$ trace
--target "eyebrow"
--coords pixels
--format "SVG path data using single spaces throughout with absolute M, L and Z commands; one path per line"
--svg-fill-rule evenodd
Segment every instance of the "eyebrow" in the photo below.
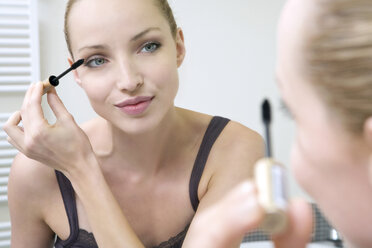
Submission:
M 133 42 L 139 39 L 151 31 L 157 30 L 161 30 L 160 28 L 156 27 L 150 27 L 139 33 L 134 36 L 130 41 Z M 90 46 L 85 46 L 81 48 L 78 50 L 79 52 L 85 49 L 95 50 L 104 49 L 108 47 L 104 45 L 92 45 Z
M 134 36 L 130 41 L 132 41 L 132 42 L 137 40 L 141 38 L 143 36 L 151 31 L 158 30 L 159 32 L 160 28 L 156 27 L 151 27 L 149 28 L 148 28 L 145 30 Z
M 103 45 L 93 45 L 91 46 L 85 46 L 79 49 L 78 52 L 79 52 L 85 49 L 95 50 L 104 49 L 107 47 Z

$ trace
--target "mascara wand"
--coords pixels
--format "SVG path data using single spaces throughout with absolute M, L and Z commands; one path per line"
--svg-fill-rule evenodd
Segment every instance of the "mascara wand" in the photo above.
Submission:
M 266 157 L 272 157 L 271 142 L 270 128 L 271 120 L 271 109 L 269 101 L 266 99 L 265 99 L 262 105 L 262 118 L 265 128 L 266 149 Z
M 60 79 L 64 76 L 71 71 L 76 69 L 84 63 L 84 59 L 80 59 L 71 65 L 72 66 L 58 76 L 51 75 L 48 79 L 48 80 L 43 81 L 44 89 L 44 94 L 50 90 L 52 88 L 50 87 L 55 87 L 59 85 L 59 79 Z
M 271 111 L 269 102 L 266 98 L 262 104 L 262 118 L 265 128 L 266 150 L 266 156 L 257 161 L 254 167 L 254 175 L 257 188 L 259 202 L 266 214 L 260 224 L 260 229 L 271 235 L 282 233 L 287 229 L 288 225 L 287 209 L 288 201 L 286 186 L 286 168 L 280 163 L 273 159 L 271 147 L 270 125 L 271 123 Z

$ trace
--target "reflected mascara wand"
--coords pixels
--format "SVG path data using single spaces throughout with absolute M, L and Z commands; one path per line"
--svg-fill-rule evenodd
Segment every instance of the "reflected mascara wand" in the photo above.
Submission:
M 84 59 L 80 59 L 71 65 L 72 66 L 58 76 L 51 75 L 48 79 L 43 81 L 44 90 L 44 94 L 49 91 L 52 87 L 55 87 L 59 85 L 59 79 L 60 79 L 64 76 L 71 71 L 76 69 L 84 63 Z
M 286 171 L 283 165 L 272 158 L 270 129 L 271 117 L 271 111 L 269 102 L 266 98 L 262 105 L 262 119 L 265 127 L 266 151 L 266 156 L 263 158 L 257 161 L 254 167 L 254 175 L 258 193 L 258 201 L 265 211 L 265 216 L 260 226 L 262 230 L 270 234 L 277 234 L 283 232 L 287 227 L 288 221 L 286 211 L 288 199 L 286 189 Z
M 266 156 L 267 157 L 272 157 L 271 142 L 270 128 L 271 120 L 271 109 L 269 101 L 266 99 L 265 99 L 262 105 L 262 120 L 264 124 L 265 128 L 266 150 L 265 148 Z

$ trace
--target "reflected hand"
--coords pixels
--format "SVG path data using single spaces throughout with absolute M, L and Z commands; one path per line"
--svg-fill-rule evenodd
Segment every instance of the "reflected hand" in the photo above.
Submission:
M 296 199 L 291 201 L 288 208 L 288 213 L 289 223 L 288 228 L 284 233 L 277 236 L 273 236 L 272 239 L 275 245 L 275 248 L 305 248 L 308 243 L 310 242 L 313 224 L 312 208 L 309 203 L 304 200 L 300 199 Z

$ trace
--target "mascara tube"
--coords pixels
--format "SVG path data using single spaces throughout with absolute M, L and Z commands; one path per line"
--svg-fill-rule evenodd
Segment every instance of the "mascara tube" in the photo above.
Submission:
M 259 160 L 255 165 L 254 174 L 258 192 L 258 199 L 265 212 L 265 216 L 263 221 L 260 226 L 261 230 L 272 234 L 278 234 L 284 232 L 288 224 L 286 211 L 288 199 L 286 185 L 286 170 L 284 166 L 271 158 L 266 157 Z
M 47 93 L 51 88 L 58 86 L 59 82 L 58 80 L 54 80 L 57 78 L 54 76 L 50 76 L 50 77 L 42 82 L 43 84 L 43 94 Z
M 64 76 L 71 71 L 76 69 L 84 63 L 84 59 L 80 59 L 71 65 L 72 66 L 58 76 L 54 76 L 54 75 L 51 76 L 47 79 L 43 81 L 43 94 L 47 93 L 52 87 L 55 87 L 59 85 L 59 79 L 60 79 Z

